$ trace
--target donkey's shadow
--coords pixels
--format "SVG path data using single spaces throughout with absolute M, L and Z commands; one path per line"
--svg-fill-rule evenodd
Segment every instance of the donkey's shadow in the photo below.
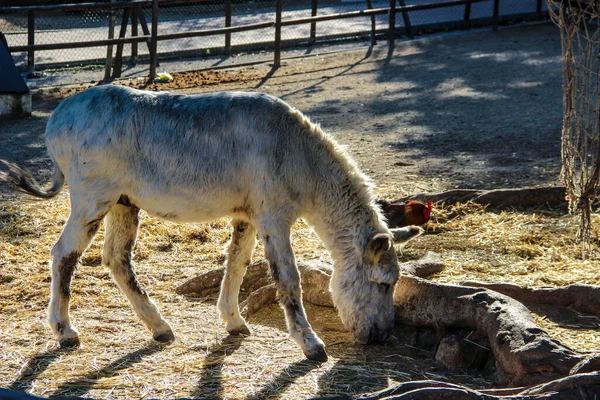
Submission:
M 244 339 L 244 336 L 234 336 L 230 335 L 222 339 L 220 343 L 210 349 L 204 361 L 201 376 L 196 387 L 191 394 L 191 398 L 203 398 L 218 399 L 223 398 L 223 368 L 225 364 L 226 357 L 239 349 Z
M 139 362 L 145 357 L 160 351 L 166 346 L 155 342 L 150 342 L 141 348 L 125 355 L 112 362 L 101 369 L 90 372 L 73 380 L 70 380 L 62 384 L 52 393 L 47 396 L 54 397 L 68 395 L 70 397 L 78 397 L 84 395 L 89 392 L 100 379 L 113 376 Z M 21 374 L 8 388 L 12 390 L 24 392 L 30 389 L 34 381 L 56 360 L 74 350 L 68 349 L 56 348 L 37 354 L 29 361 Z
M 22 371 L 19 377 L 11 383 L 8 389 L 16 391 L 20 391 L 24 392 L 30 389 L 34 381 L 57 359 L 74 350 L 72 349 L 55 348 L 44 351 L 37 354 L 28 361 L 26 366 L 22 368 Z

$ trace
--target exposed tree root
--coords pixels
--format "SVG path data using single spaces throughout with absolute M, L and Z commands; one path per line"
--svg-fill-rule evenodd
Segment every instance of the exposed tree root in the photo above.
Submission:
M 308 262 L 299 261 L 298 266 L 302 280 L 303 298 L 312 304 L 333 307 L 329 289 L 329 280 L 332 270 L 330 265 L 314 261 Z M 206 293 L 214 293 L 214 289 L 220 286 L 224 273 L 224 268 L 219 268 L 188 280 L 175 289 L 178 294 L 189 295 L 198 295 L 202 296 Z M 434 273 L 443 271 L 445 266 L 437 254 L 430 252 L 422 259 L 401 263 L 400 267 L 406 274 L 421 277 L 427 277 Z M 241 288 L 241 292 L 252 293 L 258 289 L 271 284 L 268 265 L 266 260 L 260 260 L 248 266 Z
M 538 385 L 525 388 L 475 390 L 461 386 L 443 382 L 428 380 L 402 383 L 386 389 L 358 397 L 362 400 L 377 400 L 381 399 L 390 400 L 410 399 L 419 400 L 436 399 L 471 400 L 496 400 L 557 399 L 566 400 L 593 399 L 600 394 L 600 372 L 585 374 L 579 374 Z
M 257 312 L 266 305 L 276 303 L 277 293 L 276 286 L 274 283 L 269 285 L 264 286 L 249 294 L 249 296 L 240 304 L 241 312 L 242 316 L 245 318 Z
M 510 207 L 539 206 L 546 205 L 555 206 L 568 205 L 565 199 L 566 189 L 563 187 L 553 187 L 549 188 L 526 188 L 510 189 L 482 190 L 458 189 L 436 194 L 420 194 L 396 200 L 391 203 L 408 201 L 412 199 L 422 201 L 426 201 L 452 203 L 459 203 L 472 202 L 489 206 L 500 209 Z
M 402 274 L 395 291 L 396 317 L 398 323 L 417 327 L 421 329 L 433 328 L 437 334 L 436 360 L 447 367 L 467 368 L 475 364 L 482 365 L 481 358 L 493 354 L 496 362 L 498 383 L 509 385 L 530 385 L 551 381 L 549 384 L 516 390 L 477 391 L 462 387 L 438 382 L 431 386 L 419 386 L 418 382 L 407 384 L 385 396 L 394 399 L 423 399 L 438 398 L 461 399 L 520 399 L 547 398 L 574 399 L 600 390 L 600 377 L 597 372 L 600 368 L 600 357 L 581 353 L 571 349 L 552 338 L 534 322 L 528 309 L 520 302 L 496 291 L 477 286 L 479 283 L 468 282 L 476 287 L 436 283 L 420 278 L 444 270 L 444 265 L 435 254 L 428 254 L 425 258 L 401 264 Z M 242 290 L 249 294 L 242 304 L 242 315 L 248 316 L 276 300 L 276 288 L 269 280 L 267 262 L 263 260 L 249 266 Z M 328 264 L 313 262 L 300 262 L 298 266 L 301 274 L 304 301 L 323 306 L 333 306 L 329 290 L 331 268 Z M 223 269 L 212 271 L 185 283 L 176 289 L 179 294 L 203 293 L 218 286 L 223 274 Z M 535 290 L 519 290 L 511 285 L 501 285 L 501 289 L 507 287 L 526 301 L 540 302 L 539 299 L 563 296 L 549 294 L 541 288 L 541 295 L 536 299 Z M 576 288 L 564 292 L 586 293 L 588 303 L 597 301 L 597 288 L 572 285 Z M 547 301 L 551 304 L 568 305 L 577 304 L 580 310 L 597 310 L 597 304 L 589 309 L 582 308 L 578 297 L 574 300 L 565 294 L 566 301 Z M 487 350 L 477 356 L 477 347 L 464 347 L 465 341 Z M 457 329 L 470 330 L 469 338 L 457 334 Z M 482 285 L 497 289 L 498 285 Z
M 562 287 L 554 288 L 524 288 L 515 284 L 505 283 L 490 283 L 475 281 L 467 281 L 460 284 L 463 286 L 487 288 L 503 294 L 524 303 L 532 303 L 567 307 L 579 312 L 596 315 L 600 315 L 600 287 L 596 286 L 580 284 L 574 284 Z
M 552 338 L 543 330 L 536 325 L 526 307 L 514 299 L 486 289 L 466 287 L 436 283 L 413 277 L 401 277 L 395 293 L 396 315 L 398 322 L 416 326 L 426 326 L 434 328 L 438 333 L 443 334 L 445 330 L 453 328 L 464 328 L 476 330 L 485 335 L 499 367 L 511 385 L 517 385 L 537 383 L 559 378 L 568 375 L 573 367 L 585 359 L 585 355 L 575 352 Z
M 202 295 L 204 291 L 215 292 L 210 289 L 219 288 L 224 274 L 224 268 L 219 268 L 208 272 L 199 276 L 190 279 L 176 288 L 177 294 L 193 294 Z M 255 290 L 272 282 L 268 274 L 268 266 L 264 260 L 248 266 L 242 285 L 242 291 L 250 292 Z

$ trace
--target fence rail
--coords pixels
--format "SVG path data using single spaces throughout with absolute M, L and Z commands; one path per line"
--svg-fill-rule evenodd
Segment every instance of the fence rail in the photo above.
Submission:
M 497 30 L 500 7 L 500 0 L 457 0 L 435 1 L 422 4 L 406 4 L 404 0 L 389 0 L 389 7 L 374 8 L 370 0 L 366 0 L 367 9 L 318 15 L 318 0 L 311 0 L 310 17 L 283 18 L 283 0 L 274 0 L 274 19 L 263 22 L 242 24 L 232 26 L 232 0 L 226 0 L 223 5 L 224 27 L 159 34 L 158 18 L 160 10 L 170 6 L 189 5 L 190 0 L 142 0 L 116 1 L 112 2 L 95 2 L 72 4 L 0 7 L 0 15 L 15 14 L 25 14 L 27 18 L 27 45 L 9 45 L 8 52 L 15 53 L 27 52 L 27 65 L 32 71 L 35 67 L 35 52 L 53 50 L 95 47 L 107 47 L 107 57 L 105 77 L 113 76 L 119 77 L 122 69 L 123 49 L 125 44 L 132 44 L 131 54 L 133 59 L 137 57 L 137 44 L 145 42 L 148 46 L 150 61 L 150 79 L 155 79 L 157 60 L 157 42 L 161 41 L 222 35 L 225 52 L 232 51 L 231 33 L 235 33 L 274 28 L 274 65 L 279 66 L 281 59 L 282 38 L 281 27 L 310 24 L 310 31 L 307 41 L 313 44 L 316 38 L 316 24 L 327 21 L 358 18 L 371 18 L 371 43 L 376 43 L 376 16 L 388 15 L 387 39 L 392 46 L 397 35 L 396 14 L 401 12 L 404 24 L 404 31 L 409 37 L 413 36 L 410 14 L 419 11 L 460 6 L 464 6 L 463 27 L 470 28 L 472 4 L 493 1 L 493 28 Z M 36 16 L 43 13 L 89 12 L 103 10 L 113 16 L 109 29 L 108 39 L 63 42 L 59 43 L 36 43 Z M 122 11 L 122 21 L 118 39 L 114 37 L 114 15 L 117 10 Z M 143 9 L 152 7 L 152 30 L 148 29 Z M 537 15 L 542 16 L 542 0 L 535 0 Z M 112 60 L 112 48 L 115 44 L 117 48 L 114 64 Z M 194 4 L 212 4 L 215 2 L 193 0 Z M 138 23 L 142 26 L 143 35 L 138 35 Z M 131 37 L 126 35 L 131 19 Z

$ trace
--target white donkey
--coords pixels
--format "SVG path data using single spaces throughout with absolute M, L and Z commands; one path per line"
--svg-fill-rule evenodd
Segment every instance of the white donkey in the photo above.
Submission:
M 92 88 L 63 101 L 49 119 L 46 130 L 46 144 L 54 166 L 53 185 L 46 191 L 26 172 L 13 165 L 0 176 L 32 195 L 45 198 L 56 196 L 67 181 L 71 199 L 71 214 L 59 240 L 53 248 L 51 298 L 49 308 L 50 325 L 62 346 L 79 345 L 79 336 L 69 320 L 70 280 L 81 255 L 90 243 L 103 219 L 106 225 L 103 259 L 137 314 L 158 342 L 174 340 L 172 329 L 138 283 L 130 261 L 137 234 L 139 210 L 174 221 L 202 222 L 225 216 L 232 216 L 233 235 L 229 244 L 225 273 L 217 306 L 230 334 L 250 333 L 238 309 L 239 288 L 255 247 L 257 233 L 262 239 L 291 337 L 298 343 L 307 358 L 322 361 L 327 359 L 324 344 L 308 323 L 302 303 L 299 275 L 290 241 L 290 228 L 301 216 L 312 226 L 332 254 L 334 269 L 331 285 L 334 303 L 344 324 L 359 343 L 378 342 L 387 339 L 394 322 L 393 293 L 399 270 L 390 232 L 373 200 L 370 183 L 343 149 L 305 116 L 279 99 L 260 93 L 228 92 L 188 96 L 137 90 L 111 85 Z M 400 235 L 405 240 L 421 232 L 413 226 Z

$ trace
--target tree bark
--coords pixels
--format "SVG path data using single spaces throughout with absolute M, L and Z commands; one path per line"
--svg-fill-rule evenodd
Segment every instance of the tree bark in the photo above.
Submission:
M 447 329 L 456 328 L 466 328 L 480 331 L 486 335 L 493 353 L 500 369 L 508 379 L 510 385 L 524 385 L 542 382 L 569 375 L 571 369 L 586 357 L 585 355 L 575 352 L 552 338 L 533 321 L 529 311 L 524 305 L 509 297 L 483 288 L 474 288 L 436 283 L 413 277 L 401 277 L 395 292 L 396 317 L 398 322 L 416 326 L 426 326 L 434 328 L 441 334 Z
M 489 206 L 493 208 L 501 209 L 511 207 L 540 206 L 544 205 L 557 206 L 566 206 L 567 202 L 565 198 L 566 192 L 565 187 L 551 187 L 549 188 L 529 188 L 482 190 L 458 189 L 436 194 L 425 194 L 423 193 L 399 199 L 391 202 L 392 203 L 412 200 L 439 202 L 444 202 L 448 204 L 472 202 Z
M 401 276 L 396 287 L 394 300 L 397 323 L 420 327 L 434 328 L 441 340 L 447 332 L 459 329 L 469 329 L 477 332 L 477 336 L 485 337 L 496 360 L 498 368 L 504 378 L 503 383 L 510 385 L 530 385 L 557 379 L 574 374 L 600 370 L 600 357 L 581 353 L 571 349 L 552 338 L 534 322 L 528 309 L 520 302 L 503 294 L 484 288 L 436 283 L 419 278 L 444 270 L 444 265 L 435 254 L 429 254 L 425 258 L 401 264 Z M 243 315 L 247 316 L 276 301 L 276 289 L 269 278 L 267 262 L 263 260 L 249 266 L 242 288 L 249 295 L 242 305 Z M 331 265 L 312 261 L 298 263 L 301 279 L 304 301 L 321 306 L 333 306 L 329 290 Z M 177 288 L 179 294 L 202 293 L 219 286 L 223 273 L 223 269 L 212 271 L 186 282 Z M 434 392 L 442 398 L 488 398 L 486 393 L 476 393 L 465 388 L 445 388 Z M 406 398 L 422 399 L 430 398 L 432 391 L 419 389 Z M 536 299 L 529 291 L 519 291 L 511 285 L 505 285 L 512 293 L 527 294 L 527 300 Z M 597 296 L 596 287 L 586 288 L 587 292 Z M 542 290 L 541 298 L 552 297 L 546 291 Z M 448 343 L 457 342 L 456 338 L 446 337 Z M 590 375 L 589 379 L 597 383 L 596 375 Z M 443 358 L 439 353 L 435 359 Z M 582 382 L 584 378 L 578 378 L 577 382 Z M 593 303 L 597 297 L 588 300 Z M 445 360 L 453 360 L 451 356 Z
M 329 280 L 332 270 L 330 265 L 315 261 L 306 262 L 298 261 L 298 268 L 300 272 L 304 299 L 312 304 L 333 307 L 329 289 Z M 179 286 L 175 290 L 177 294 L 202 296 L 207 292 L 213 294 L 213 289 L 220 286 L 224 273 L 224 268 L 219 268 L 190 279 Z M 266 260 L 260 260 L 249 265 L 241 286 L 241 291 L 251 294 L 257 290 L 272 283 L 267 262 Z M 436 253 L 428 252 L 423 259 L 410 261 L 400 264 L 400 269 L 408 275 L 421 277 L 425 277 L 444 270 L 445 266 Z
M 503 294 L 524 303 L 532 303 L 567 307 L 579 312 L 596 315 L 600 315 L 600 287 L 596 286 L 580 284 L 573 284 L 562 287 L 552 288 L 524 288 L 515 284 L 505 283 L 490 283 L 475 281 L 467 281 L 461 283 L 462 286 L 486 288 Z
M 492 389 L 476 390 L 444 382 L 430 380 L 422 381 L 405 382 L 380 391 L 360 396 L 359 400 L 399 400 L 410 399 L 414 400 L 447 399 L 459 400 L 463 399 L 484 400 L 510 400 L 551 399 L 570 400 L 593 399 L 600 394 L 600 374 L 596 373 L 575 375 L 538 385 L 525 388 L 505 389 Z

